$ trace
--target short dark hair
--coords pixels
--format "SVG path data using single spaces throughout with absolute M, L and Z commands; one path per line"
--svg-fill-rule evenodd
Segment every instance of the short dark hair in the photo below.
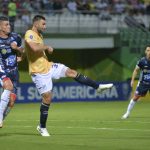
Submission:
M 33 21 L 32 19 L 33 23 L 42 19 L 42 20 L 46 20 L 46 18 L 44 16 L 40 15 L 36 15 L 35 17 L 34 15 Z
M 9 21 L 8 17 L 2 16 L 0 16 L 0 21 Z

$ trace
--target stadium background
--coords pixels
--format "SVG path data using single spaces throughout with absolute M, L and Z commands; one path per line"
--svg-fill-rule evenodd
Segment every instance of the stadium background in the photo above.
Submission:
M 23 36 L 26 30 L 31 24 L 31 18 L 36 14 L 44 14 L 47 20 L 47 30 L 44 36 L 47 43 L 54 45 L 55 53 L 47 58 L 56 62 L 61 62 L 85 74 L 98 81 L 110 82 L 129 83 L 131 76 L 137 60 L 144 55 L 144 49 L 149 44 L 150 40 L 149 36 L 150 8 L 149 0 L 142 1 L 138 0 L 94 0 L 90 1 L 82 0 L 77 0 L 79 8 L 70 10 L 68 7 L 69 0 L 20 0 L 15 1 L 17 8 L 17 13 L 15 23 L 15 31 L 20 33 Z M 47 129 L 50 131 L 51 137 L 46 139 L 39 136 L 35 129 L 39 121 L 39 103 L 17 104 L 11 112 L 4 124 L 4 128 L 0 132 L 0 144 L 2 149 L 7 150 L 15 150 L 19 148 L 22 150 L 30 149 L 43 150 L 41 149 L 68 150 L 100 150 L 98 149 L 107 150 L 149 150 L 149 145 L 150 131 L 149 126 L 150 122 L 149 117 L 149 93 L 145 100 L 138 104 L 129 119 L 124 121 L 120 119 L 128 104 L 129 97 L 122 101 L 119 100 L 111 102 L 81 102 L 53 103 L 50 110 Z M 28 73 L 28 67 L 26 59 L 19 64 L 20 76 L 20 82 L 24 84 L 32 83 Z M 0 6 L 3 14 L 8 15 L 8 0 L 1 0 Z M 63 79 L 55 83 L 61 84 L 66 83 L 73 83 L 68 79 Z M 88 40 L 94 40 L 100 40 L 93 45 L 91 42 L 84 42 Z M 60 7 L 54 8 L 53 4 L 57 1 Z M 67 45 L 71 45 L 69 40 L 73 40 L 73 46 L 68 48 Z M 35 94 L 39 102 L 40 98 L 34 90 L 32 90 Z M 17 95 L 22 99 L 23 95 Z M 90 2 L 90 7 L 86 4 Z M 77 40 L 79 40 L 77 45 Z
M 45 35 L 44 33 L 44 38 L 46 38 L 46 43 L 52 45 L 56 51 L 52 56 L 48 56 L 51 61 L 63 63 L 96 80 L 109 82 L 122 81 L 129 81 L 133 70 L 137 61 L 144 53 L 144 49 L 149 43 L 149 1 L 143 1 L 130 0 L 126 1 L 120 0 L 113 1 L 105 0 L 99 1 L 95 0 L 87 1 L 69 1 L 65 0 L 43 1 L 36 1 L 36 5 L 33 5 L 33 1 L 24 0 L 24 2 L 16 1 L 17 13 L 15 24 L 15 30 L 23 35 L 25 31 L 31 24 L 31 20 L 35 14 L 39 13 L 45 15 L 47 22 L 47 30 Z M 20 76 L 20 82 L 32 82 L 27 72 L 28 68 L 26 59 L 21 63 L 19 64 Z M 9 9 L 5 11 L 5 5 L 9 5 L 9 1 L 4 1 L 1 5 L 3 14 L 9 14 Z M 95 43 L 92 48 L 93 39 L 99 40 L 100 43 Z M 72 46 L 68 44 L 71 42 L 69 40 L 73 40 Z M 70 81 L 69 79 L 63 79 L 60 81 Z M 76 40 L 83 40 L 76 44 Z M 65 41 L 60 42 L 56 40 L 64 40 Z M 131 19 L 134 18 L 137 24 Z M 81 45 L 84 41 L 85 45 Z M 89 40 L 86 43 L 85 40 Z

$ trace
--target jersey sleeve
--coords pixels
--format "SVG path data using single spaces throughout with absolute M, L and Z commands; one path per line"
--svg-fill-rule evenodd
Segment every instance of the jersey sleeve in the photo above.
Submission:
M 33 32 L 30 30 L 26 32 L 25 37 L 25 41 L 27 42 L 31 42 L 38 43 L 38 41 L 37 37 L 34 32 Z
M 141 69 L 143 65 L 141 58 L 137 63 L 136 66 L 140 68 Z
M 1 53 L 0 56 L 0 73 L 5 73 L 4 63 L 3 65 L 3 63 Z
M 12 36 L 14 40 L 11 42 L 16 42 L 17 46 L 20 47 L 22 46 L 22 39 L 20 35 L 16 33 L 12 32 L 14 33 L 11 33 L 11 37 Z
M 16 41 L 17 39 L 17 45 L 18 47 L 22 47 L 22 39 L 20 35 L 18 35 Z

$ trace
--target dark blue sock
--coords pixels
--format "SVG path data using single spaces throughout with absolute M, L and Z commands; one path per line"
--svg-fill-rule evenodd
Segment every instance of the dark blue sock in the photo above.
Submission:
M 42 128 L 46 128 L 46 124 L 48 116 L 48 112 L 50 104 L 49 106 L 49 104 L 41 103 L 40 112 L 40 127 Z
M 74 78 L 75 80 L 76 81 L 80 83 L 94 88 L 95 89 L 97 89 L 99 86 L 99 84 L 98 84 L 94 81 L 89 78 L 88 77 L 81 74 L 76 74 L 78 75 Z

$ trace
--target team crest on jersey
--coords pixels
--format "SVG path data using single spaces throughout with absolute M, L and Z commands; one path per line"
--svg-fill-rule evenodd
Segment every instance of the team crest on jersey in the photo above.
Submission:
M 1 53 L 4 54 L 8 53 L 7 52 L 7 50 L 6 49 L 2 49 Z
M 30 39 L 33 39 L 33 35 L 30 35 Z

